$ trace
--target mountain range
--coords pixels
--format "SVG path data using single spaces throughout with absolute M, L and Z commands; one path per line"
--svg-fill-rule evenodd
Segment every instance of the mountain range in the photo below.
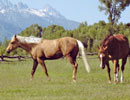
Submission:
M 10 39 L 10 36 L 11 38 L 13 34 L 17 34 L 19 33 L 26 28 L 33 24 L 37 24 L 43 27 L 46 27 L 50 25 L 55 24 L 62 26 L 66 29 L 73 29 L 78 27 L 79 26 L 79 22 L 74 21 L 66 19 L 63 15 L 62 15 L 55 9 L 49 5 L 45 5 L 42 9 L 37 9 L 29 8 L 28 5 L 24 4 L 21 2 L 20 2 L 16 4 L 11 3 L 9 0 L 0 0 L 0 41 L 3 41 L 4 37 L 8 38 L 6 39 Z

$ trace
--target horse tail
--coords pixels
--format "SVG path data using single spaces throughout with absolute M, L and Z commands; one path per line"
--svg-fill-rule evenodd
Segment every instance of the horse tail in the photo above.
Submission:
M 88 64 L 87 58 L 84 50 L 84 46 L 82 42 L 78 40 L 77 41 L 79 48 L 79 50 L 81 53 L 82 58 L 85 65 L 86 70 L 89 72 L 90 72 L 90 68 Z

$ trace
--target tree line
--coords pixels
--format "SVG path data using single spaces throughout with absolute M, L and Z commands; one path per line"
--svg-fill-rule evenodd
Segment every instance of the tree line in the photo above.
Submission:
M 105 23 L 104 21 L 100 21 L 97 23 L 92 24 L 94 25 L 88 25 L 87 22 L 84 22 L 79 25 L 79 27 L 73 30 L 66 30 L 61 26 L 56 25 L 52 25 L 47 27 L 42 27 L 37 24 L 34 24 L 24 30 L 20 33 L 17 35 L 24 36 L 32 36 L 39 37 L 45 39 L 55 39 L 68 36 L 71 37 L 73 37 L 77 39 L 82 41 L 87 50 L 87 52 L 96 52 L 99 50 L 97 49 L 101 42 L 107 35 L 111 33 L 116 34 L 124 34 L 129 40 L 129 44 L 130 42 L 130 24 L 125 24 L 121 23 L 117 25 L 113 25 L 110 23 Z M 0 55 L 5 54 L 5 50 L 9 42 L 10 41 L 5 38 L 3 43 L 0 42 Z M 18 49 L 14 51 L 9 55 L 29 55 L 25 51 L 21 49 Z

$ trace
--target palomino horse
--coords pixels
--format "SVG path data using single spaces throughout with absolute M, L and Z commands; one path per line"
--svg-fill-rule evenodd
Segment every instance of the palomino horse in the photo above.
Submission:
M 101 62 L 100 66 L 103 70 L 105 67 L 105 65 L 107 65 L 107 69 L 109 77 L 109 83 L 111 83 L 110 69 L 109 64 L 109 60 L 112 60 L 114 64 L 114 82 L 117 83 L 118 81 L 119 65 L 119 59 L 122 59 L 121 74 L 121 78 L 120 80 L 122 84 L 123 80 L 123 75 L 124 69 L 127 59 L 128 56 L 130 52 L 128 38 L 123 35 L 113 35 L 111 34 L 109 35 L 104 39 L 99 48 L 99 50 L 98 55 Z
M 30 53 L 33 59 L 33 64 L 32 73 L 32 79 L 38 64 L 38 63 L 41 64 L 42 67 L 48 79 L 49 79 L 49 77 L 46 66 L 44 62 L 44 60 L 50 60 L 57 59 L 62 57 L 66 57 L 66 58 L 73 66 L 73 77 L 72 75 L 73 81 L 76 81 L 76 76 L 78 65 L 76 62 L 76 57 L 80 49 L 82 55 L 86 70 L 89 72 L 90 70 L 85 54 L 84 50 L 84 46 L 83 45 L 80 41 L 70 37 L 65 37 L 53 40 L 42 40 L 41 38 L 27 37 L 23 37 L 14 35 L 11 40 L 6 50 L 7 52 L 8 53 L 15 49 L 19 47 L 25 50 Z

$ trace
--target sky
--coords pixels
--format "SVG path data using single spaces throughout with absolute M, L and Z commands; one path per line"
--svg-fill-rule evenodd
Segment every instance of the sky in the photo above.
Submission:
M 100 4 L 99 0 L 63 0 L 65 1 L 61 0 L 9 0 L 14 4 L 15 4 L 19 2 L 22 2 L 28 5 L 29 7 L 30 8 L 41 9 L 47 4 L 48 4 L 54 8 L 58 11 L 66 18 L 70 20 L 79 21 L 77 22 L 81 22 L 88 21 L 86 22 L 90 25 L 100 21 L 101 20 L 105 20 L 103 21 L 108 22 L 107 16 L 108 18 L 108 16 L 103 13 L 105 12 L 100 12 L 98 7 Z M 129 22 L 130 24 L 130 6 L 126 8 L 125 11 L 123 11 L 121 15 L 121 20 L 120 18 L 119 22 L 127 23 Z

